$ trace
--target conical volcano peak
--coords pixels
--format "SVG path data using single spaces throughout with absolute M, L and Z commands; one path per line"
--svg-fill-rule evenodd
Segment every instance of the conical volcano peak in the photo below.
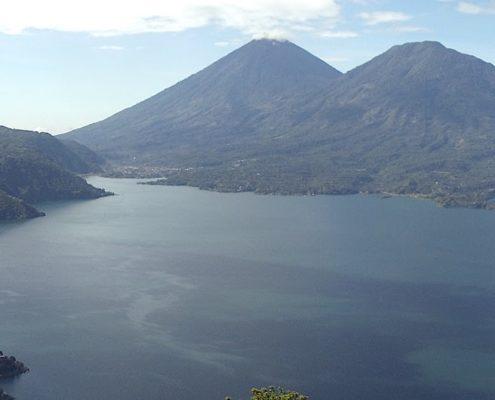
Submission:
M 213 65 L 214 66 L 222 63 L 229 64 L 229 71 L 243 69 L 247 72 L 248 68 L 251 72 L 262 74 L 267 74 L 274 73 L 282 79 L 285 77 L 288 84 L 291 79 L 299 80 L 300 77 L 307 77 L 311 80 L 316 79 L 321 79 L 325 80 L 335 78 L 341 75 L 341 73 L 321 60 L 299 46 L 288 40 L 282 39 L 272 39 L 265 38 L 261 39 L 255 39 L 223 58 Z
M 114 140 L 106 140 L 109 136 L 134 149 L 123 154 L 130 158 L 142 156 L 137 149 L 142 146 L 143 141 L 156 144 L 153 156 L 162 157 L 161 149 L 170 145 L 172 139 L 176 140 L 179 129 L 202 140 L 210 138 L 227 143 L 238 137 L 240 131 L 245 139 L 258 129 L 260 118 L 276 109 L 283 107 L 288 100 L 302 98 L 311 93 L 327 87 L 342 74 L 331 66 L 295 44 L 286 40 L 268 39 L 253 40 L 190 77 L 144 101 L 117 114 L 100 123 L 72 132 L 70 136 L 84 143 L 92 142 L 93 147 L 112 157 L 121 157 L 114 152 L 117 147 Z
M 251 41 L 251 42 L 258 43 L 268 43 L 274 45 L 286 43 L 293 43 L 288 40 L 289 39 L 281 38 L 274 38 L 266 37 L 262 37 L 260 38 L 256 38 Z
M 256 51 L 285 51 L 289 52 L 292 51 L 294 56 L 298 52 L 302 51 L 312 57 L 315 57 L 294 43 L 286 39 L 258 38 L 260 39 L 254 39 L 249 42 L 232 53 L 230 54 L 234 54 L 243 50 L 245 51 L 247 50 L 255 52 Z
M 252 40 L 246 45 L 249 45 L 255 47 L 265 48 L 276 47 L 297 47 L 295 44 L 287 39 L 263 38 L 256 38 Z

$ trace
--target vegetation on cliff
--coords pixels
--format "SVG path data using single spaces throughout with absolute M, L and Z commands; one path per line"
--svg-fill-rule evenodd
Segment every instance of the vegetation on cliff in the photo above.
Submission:
M 0 190 L 0 221 L 11 221 L 38 217 L 45 215 L 41 212 L 40 212 L 20 199 L 10 196 Z
M 28 372 L 29 368 L 23 363 L 12 356 L 8 356 L 4 355 L 2 351 L 0 351 L 0 380 L 5 379 L 12 378 L 23 374 Z M 0 387 L 0 400 L 13 400 L 15 399 L 6 393 Z
M 14 400 L 14 398 L 3 391 L 4 390 L 0 388 L 0 400 Z
M 80 156 L 54 137 L 47 134 L 9 129 L 0 126 L 0 221 L 30 218 L 44 215 L 26 203 L 68 199 L 93 199 L 108 195 L 105 190 L 96 188 L 90 185 L 82 178 L 76 175 L 93 171 L 94 166 L 93 153 L 88 149 L 86 153 L 78 149 Z
M 24 374 L 30 370 L 22 362 L 18 360 L 13 356 L 8 356 L 4 355 L 2 351 L 0 351 L 0 380 L 3 379 L 15 377 Z
M 251 400 L 309 400 L 307 397 L 296 392 L 290 391 L 281 388 L 270 387 L 266 388 L 253 388 L 251 391 L 252 395 Z M 226 400 L 231 400 L 231 398 L 227 396 Z

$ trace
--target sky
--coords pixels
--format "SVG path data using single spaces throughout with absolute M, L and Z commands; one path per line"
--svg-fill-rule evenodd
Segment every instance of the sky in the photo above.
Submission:
M 371 59 L 394 45 L 412 41 L 437 40 L 447 46 L 495 64 L 495 0 L 220 0 L 0 0 L 0 124 L 14 128 L 63 133 L 107 117 L 148 97 L 185 78 L 253 39 L 266 38 L 291 40 L 338 69 L 345 72 Z

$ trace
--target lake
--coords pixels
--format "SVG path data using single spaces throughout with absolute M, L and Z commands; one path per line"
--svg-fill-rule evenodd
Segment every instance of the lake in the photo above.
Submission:
M 20 400 L 162 400 L 248 398 L 251 386 L 280 385 L 309 394 L 313 400 L 494 400 L 495 394 L 495 212 L 438 208 L 432 202 L 401 198 L 382 199 L 371 196 L 341 196 L 293 197 L 213 193 L 190 188 L 136 185 L 136 180 L 119 180 L 94 177 L 89 182 L 116 192 L 117 196 L 91 201 L 58 202 L 39 206 L 48 216 L 22 223 L 0 225 L 0 350 L 15 355 L 31 368 L 31 373 L 0 385 Z

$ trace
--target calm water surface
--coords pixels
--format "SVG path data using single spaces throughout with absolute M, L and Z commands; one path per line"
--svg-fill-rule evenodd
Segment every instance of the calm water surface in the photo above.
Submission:
M 19 224 L 0 225 L 0 348 L 19 357 L 31 367 L 31 373 L 2 385 L 20 400 L 94 400 L 223 399 L 225 395 L 244 398 L 253 385 L 282 385 L 307 393 L 315 400 L 494 400 L 495 388 L 495 212 L 440 209 L 430 202 L 399 198 L 384 200 L 372 197 L 288 197 L 212 193 L 189 188 L 138 186 L 135 181 L 92 178 L 90 182 L 117 192 L 118 196 L 97 200 L 42 205 L 49 216 Z

